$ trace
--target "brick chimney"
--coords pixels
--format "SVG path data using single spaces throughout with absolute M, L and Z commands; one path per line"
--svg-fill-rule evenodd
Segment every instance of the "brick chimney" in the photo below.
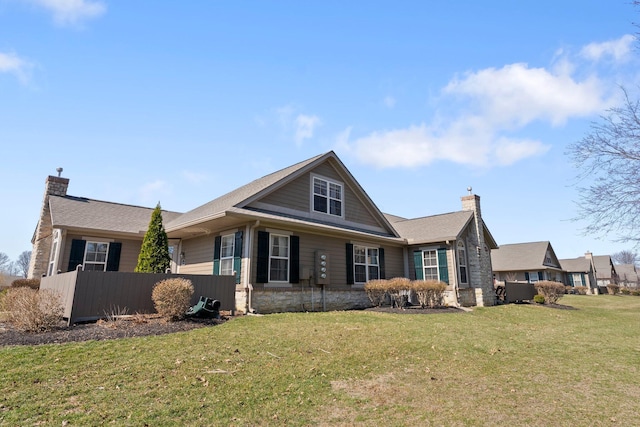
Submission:
M 32 239 L 32 254 L 30 262 L 28 278 L 38 278 L 47 273 L 47 269 L 50 257 L 53 230 L 52 227 L 49 200 L 49 196 L 66 196 L 70 179 L 61 177 L 62 168 L 57 168 L 58 176 L 48 176 L 45 182 L 45 190 L 39 218 L 35 232 Z
M 480 196 L 471 193 L 471 187 L 468 187 L 469 194 L 461 198 L 463 211 L 472 211 L 474 214 L 474 229 L 473 236 L 469 236 L 470 242 L 474 247 L 468 248 L 468 253 L 470 268 L 475 263 L 475 268 L 470 269 L 470 282 L 472 287 L 475 288 L 477 305 L 482 306 L 486 306 L 495 305 L 495 292 L 493 282 L 490 249 L 486 243 L 484 236 L 484 225 L 481 212 L 480 203 Z

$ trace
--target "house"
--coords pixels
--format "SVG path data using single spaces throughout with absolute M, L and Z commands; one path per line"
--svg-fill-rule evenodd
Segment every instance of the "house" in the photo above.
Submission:
M 560 263 L 549 241 L 543 241 L 539 242 L 533 242 L 501 245 L 499 248 L 491 251 L 491 260 L 495 280 L 499 282 L 510 281 L 530 282 L 531 283 L 544 280 L 563 282 L 564 272 Z
M 637 268 L 634 264 L 616 264 L 615 267 L 617 275 L 619 285 L 629 288 L 638 288 L 639 286 L 640 279 Z
M 591 259 L 595 267 L 597 283 L 599 287 L 605 287 L 610 284 L 618 284 L 618 276 L 613 261 L 609 255 L 594 256 L 590 251 L 585 254 L 585 258 Z
M 496 303 L 491 276 L 491 250 L 497 246 L 481 216 L 479 196 L 471 194 L 462 197 L 462 212 L 415 219 L 405 219 L 382 213 L 332 150 L 257 179 L 186 213 L 162 211 L 163 221 L 169 240 L 172 259 L 171 273 L 236 276 L 236 306 L 239 311 L 268 313 L 272 312 L 362 308 L 370 305 L 363 287 L 368 280 L 398 277 L 421 278 L 437 277 L 449 285 L 449 304 L 490 305 Z M 132 272 L 153 209 L 71 196 L 67 194 L 69 179 L 51 175 L 47 180 L 40 217 L 33 239 L 33 254 L 29 277 L 57 274 L 77 268 Z
M 566 281 L 564 283 L 569 286 L 576 287 L 586 287 L 588 294 L 598 294 L 598 288 L 596 276 L 596 271 L 593 259 L 585 256 L 571 259 L 561 259 L 560 263 L 565 272 Z

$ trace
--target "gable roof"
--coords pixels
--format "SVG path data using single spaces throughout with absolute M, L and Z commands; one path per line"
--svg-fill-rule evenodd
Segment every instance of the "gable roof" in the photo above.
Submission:
M 511 271 L 538 270 L 551 268 L 561 269 L 560 264 L 557 259 L 549 241 L 543 241 L 539 242 L 533 242 L 501 245 L 499 249 L 491 250 L 491 260 L 494 271 Z M 545 264 L 545 258 L 548 249 L 555 260 L 558 264 L 558 267 L 552 266 Z
M 318 155 L 255 180 L 194 209 L 183 214 L 165 225 L 167 232 L 175 231 L 188 227 L 193 227 L 208 221 L 225 216 L 229 214 L 257 216 L 271 219 L 293 221 L 301 224 L 308 223 L 319 223 L 317 221 L 280 214 L 274 216 L 268 212 L 259 212 L 252 208 L 246 208 L 248 204 L 280 188 L 305 173 L 313 169 L 324 162 L 330 161 L 350 180 L 349 184 L 356 188 L 358 196 L 370 206 L 373 214 L 389 232 L 388 237 L 397 238 L 397 233 L 375 204 L 333 151 Z M 334 228 L 350 229 L 347 226 L 343 227 L 332 224 Z M 367 231 L 353 229 L 353 231 Z
M 147 231 L 153 209 L 149 208 L 102 201 L 85 198 L 69 196 L 52 196 L 49 199 L 52 227 L 57 228 L 100 231 L 133 234 L 143 234 Z M 168 211 L 162 211 L 163 222 L 172 220 L 178 217 L 180 213 Z
M 616 271 L 620 280 L 626 282 L 638 282 L 638 274 L 636 266 L 633 264 L 615 264 Z
M 579 258 L 567 259 L 563 259 L 559 260 L 561 265 L 562 269 L 568 272 L 580 272 L 587 273 L 591 271 L 591 264 L 590 260 L 585 257 L 577 257 Z
M 597 256 L 593 255 L 593 260 L 596 270 L 596 277 L 599 279 L 610 279 L 612 276 L 612 267 L 615 273 L 615 268 L 611 259 L 610 255 L 603 255 Z
M 409 244 L 414 244 L 431 243 L 457 239 L 460 234 L 469 223 L 473 217 L 473 211 L 460 211 L 456 212 L 412 219 L 399 219 L 401 217 L 387 216 L 392 222 L 392 226 L 397 230 L 401 237 L 406 238 Z

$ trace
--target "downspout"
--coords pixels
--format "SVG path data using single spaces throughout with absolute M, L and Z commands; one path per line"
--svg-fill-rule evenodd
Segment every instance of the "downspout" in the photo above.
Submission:
M 453 266 L 454 272 L 453 276 L 454 280 L 454 288 L 456 300 L 456 307 L 460 307 L 459 287 L 458 276 L 458 272 L 459 268 L 458 263 L 457 240 L 453 240 L 453 250 L 452 248 L 453 255 Z M 467 267 L 467 279 L 469 282 L 469 275 L 468 264 Z
M 252 226 L 247 225 L 247 241 L 244 247 L 244 257 L 246 261 L 246 266 L 244 270 L 244 280 L 243 280 L 246 285 L 247 294 L 246 313 L 251 314 L 256 311 L 252 308 L 252 295 L 253 287 L 250 282 L 251 262 L 251 251 L 255 228 L 260 225 L 260 220 L 256 220 L 256 221 Z

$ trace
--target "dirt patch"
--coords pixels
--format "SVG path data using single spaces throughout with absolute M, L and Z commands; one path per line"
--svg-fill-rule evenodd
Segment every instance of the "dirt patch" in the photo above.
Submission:
M 90 323 L 78 324 L 67 327 L 65 323 L 61 323 L 59 327 L 50 331 L 34 333 L 24 332 L 17 330 L 7 323 L 0 323 L 0 346 L 23 345 L 34 345 L 85 341 L 94 340 L 104 340 L 165 334 L 190 330 L 219 324 L 229 320 L 231 316 L 223 316 L 219 319 L 190 319 L 173 322 L 168 322 L 156 316 L 146 316 L 142 318 L 138 316 L 108 322 L 101 321 Z

